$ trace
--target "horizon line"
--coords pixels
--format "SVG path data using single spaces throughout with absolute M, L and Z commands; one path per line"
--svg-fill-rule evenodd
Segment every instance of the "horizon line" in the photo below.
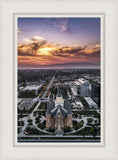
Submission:
M 58 70 L 67 69 L 65 70 L 74 69 L 99 69 L 100 70 L 102 68 L 98 67 L 96 68 L 18 68 L 18 70 L 43 70 L 41 69 L 46 70 Z

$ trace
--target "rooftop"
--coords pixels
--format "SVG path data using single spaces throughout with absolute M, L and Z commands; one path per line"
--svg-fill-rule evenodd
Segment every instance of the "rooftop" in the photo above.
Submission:
M 89 81 L 84 79 L 85 78 L 80 78 L 74 82 L 76 85 L 89 84 Z
M 33 90 L 36 90 L 40 88 L 42 86 L 40 85 L 32 85 L 30 86 L 31 85 L 27 86 L 22 90 L 26 91 L 24 90 L 31 90 L 29 91 Z
M 83 108 L 83 105 L 81 101 L 75 101 L 78 106 L 82 106 Z
M 92 97 L 84 97 L 84 98 L 87 102 L 89 105 L 98 105 L 90 98 Z

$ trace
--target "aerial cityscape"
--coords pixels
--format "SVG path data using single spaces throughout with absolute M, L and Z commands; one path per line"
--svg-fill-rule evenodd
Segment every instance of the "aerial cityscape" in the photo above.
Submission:
M 73 142 L 77 143 L 82 142 L 92 143 L 96 142 L 101 143 L 101 79 L 100 56 L 100 18 L 90 17 L 91 18 L 86 17 L 58 18 L 21 17 L 17 19 L 18 23 L 18 29 L 17 33 L 18 37 L 18 72 L 17 107 L 17 141 L 20 143 L 30 142 L 34 143 L 47 142 Z

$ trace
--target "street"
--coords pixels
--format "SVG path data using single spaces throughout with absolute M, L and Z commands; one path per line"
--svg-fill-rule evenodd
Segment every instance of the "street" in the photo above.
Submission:
M 43 98 L 45 98 L 47 94 L 48 91 L 52 85 L 55 79 L 54 75 L 51 80 L 47 86 L 47 87 L 42 97 Z

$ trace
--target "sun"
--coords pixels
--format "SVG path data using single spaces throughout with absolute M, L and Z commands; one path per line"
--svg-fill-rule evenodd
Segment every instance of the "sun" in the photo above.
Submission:
M 41 55 L 50 55 L 50 51 L 54 49 L 53 48 L 45 47 L 46 48 L 42 48 L 38 50 L 38 54 Z

